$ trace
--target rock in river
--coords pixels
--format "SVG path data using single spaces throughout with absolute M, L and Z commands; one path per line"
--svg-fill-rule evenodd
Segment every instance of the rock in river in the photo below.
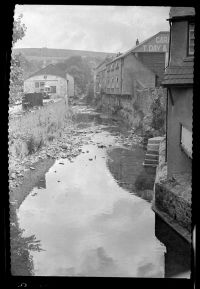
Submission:
M 63 149 L 68 149 L 68 145 L 64 144 L 62 144 L 61 147 Z

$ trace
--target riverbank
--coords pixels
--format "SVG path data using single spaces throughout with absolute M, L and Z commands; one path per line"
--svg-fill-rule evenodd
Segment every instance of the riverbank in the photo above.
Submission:
M 157 168 L 155 183 L 154 188 L 154 199 L 152 205 L 152 209 L 170 226 L 181 236 L 190 243 L 192 242 L 191 236 L 192 232 L 191 221 L 191 177 L 187 174 L 175 175 L 173 179 L 169 179 L 167 176 L 167 164 L 165 160 L 166 141 L 164 137 L 160 144 L 159 155 L 159 164 Z
M 34 238 L 28 239 L 25 238 L 18 222 L 17 212 L 23 202 L 28 196 L 34 187 L 42 188 L 45 187 L 45 175 L 58 159 L 62 168 L 65 158 L 72 163 L 74 158 L 83 153 L 81 147 L 85 145 L 93 143 L 93 136 L 98 135 L 101 131 L 100 127 L 95 125 L 94 120 L 99 119 L 100 120 L 107 121 L 107 117 L 103 116 L 99 117 L 100 114 L 82 104 L 71 108 L 72 114 L 71 121 L 66 123 L 62 130 L 62 132 L 57 138 L 43 146 L 43 147 L 30 155 L 24 156 L 23 160 L 20 158 L 16 158 L 11 171 L 9 184 L 10 190 L 9 194 L 10 200 L 10 234 L 12 257 L 12 268 L 16 268 L 11 272 L 15 275 L 33 275 L 32 270 L 33 266 L 28 247 L 34 247 Z M 125 146 L 130 148 L 132 145 L 141 143 L 142 138 L 132 135 L 130 131 L 125 134 L 120 135 L 117 133 L 115 137 L 117 141 Z M 105 140 L 98 140 L 98 148 L 105 148 Z M 20 247 L 20 252 L 16 249 Z M 108 121 L 112 121 L 108 117 Z M 115 120 L 112 124 L 116 124 Z
M 15 162 L 10 164 L 9 182 L 10 194 L 10 201 L 15 201 L 19 202 L 20 207 L 21 202 L 31 189 L 39 180 L 40 176 L 44 174 L 48 169 L 55 161 L 56 159 L 65 158 L 70 160 L 77 156 L 81 151 L 80 147 L 83 143 L 88 141 L 84 138 L 88 132 L 87 128 L 79 129 L 85 117 L 88 118 L 88 112 L 85 106 L 80 107 L 74 106 L 72 109 L 72 117 L 70 123 L 68 121 L 66 125 L 62 130 L 60 136 L 45 145 L 40 149 L 30 155 L 24 156 L 22 161 L 21 157 L 15 158 Z M 120 135 L 120 142 L 126 147 L 130 147 L 136 144 L 143 146 L 143 138 L 135 134 L 133 130 L 127 130 L 127 135 Z M 93 109 L 92 114 L 90 110 L 89 116 L 93 118 L 98 114 Z M 93 127 L 90 133 L 95 134 L 99 130 Z M 108 117 L 102 115 L 103 120 Z M 116 124 L 116 120 L 112 121 Z
M 48 148 L 61 136 L 63 131 L 67 126 L 69 129 L 72 125 L 71 119 L 72 117 L 72 113 L 68 106 L 66 105 L 64 100 L 61 99 L 55 103 L 51 103 L 43 107 L 24 112 L 22 115 L 14 115 L 9 117 L 9 181 L 10 189 L 19 186 L 22 181 L 24 173 L 31 168 L 32 164 L 37 163 L 40 159 L 44 159 L 48 157 Z
M 161 88 L 152 88 L 136 89 L 133 95 L 122 95 L 110 93 L 110 94 L 103 93 L 97 94 L 94 102 L 98 110 L 105 112 L 113 116 L 118 118 L 129 126 L 134 128 L 136 133 L 144 137 L 145 141 L 149 138 L 154 137 L 161 136 L 165 134 L 165 121 L 166 93 L 166 89 Z

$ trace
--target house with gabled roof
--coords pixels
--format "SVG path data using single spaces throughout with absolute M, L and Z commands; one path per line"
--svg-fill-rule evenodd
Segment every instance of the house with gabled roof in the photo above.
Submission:
M 107 63 L 113 59 L 113 57 L 107 57 L 95 68 L 95 72 L 94 74 L 95 76 L 94 81 L 95 85 L 94 90 L 95 94 L 98 94 L 103 91 L 104 92 L 105 92 L 106 86 L 106 63 Z
M 132 48 L 124 53 L 118 55 L 106 63 L 103 63 L 103 68 L 101 69 L 97 68 L 97 79 L 100 87 L 103 87 L 103 93 L 111 95 L 126 96 L 133 96 L 135 88 L 153 88 L 159 86 L 163 78 L 164 73 L 168 58 L 169 42 L 169 32 L 165 31 L 162 31 L 140 43 L 137 39 L 136 46 Z
M 74 96 L 74 78 L 66 72 L 61 69 L 56 65 L 52 64 L 51 64 L 47 66 L 34 73 L 25 79 L 24 84 L 24 92 L 26 93 L 43 92 L 46 90 L 49 92 L 52 97 L 60 97 L 65 98 L 69 97 Z

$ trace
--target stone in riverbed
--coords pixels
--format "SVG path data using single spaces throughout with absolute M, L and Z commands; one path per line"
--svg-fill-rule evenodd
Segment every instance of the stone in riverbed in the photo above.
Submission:
M 66 156 L 68 155 L 61 155 L 61 159 L 62 157 L 63 159 L 68 157 Z
M 61 147 L 63 149 L 68 149 L 68 145 L 64 144 L 62 144 Z
M 106 148 L 106 146 L 104 145 L 98 145 L 98 148 Z

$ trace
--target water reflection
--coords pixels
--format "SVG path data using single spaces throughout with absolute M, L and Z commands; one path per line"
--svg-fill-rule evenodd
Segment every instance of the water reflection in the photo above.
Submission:
M 37 240 L 35 235 L 31 235 L 27 237 L 24 237 L 24 230 L 22 230 L 19 226 L 18 222 L 18 218 L 16 214 L 16 208 L 11 203 L 10 205 L 10 242 L 11 262 L 10 266 L 11 272 L 12 275 L 29 276 L 34 275 L 34 270 L 33 259 L 30 252 L 33 251 L 41 252 L 42 250 L 40 240 Z
M 108 159 L 107 164 L 113 176 L 121 187 L 138 196 L 150 202 L 153 197 L 153 189 L 156 169 L 151 167 L 147 168 L 143 167 L 141 160 L 144 159 L 145 153 L 141 147 L 135 146 L 135 148 L 131 150 L 121 148 L 117 148 L 112 150 L 108 153 L 109 158 Z
M 149 203 L 125 190 L 116 182 L 108 168 L 106 160 L 107 156 L 106 148 L 98 148 L 98 145 L 84 145 L 81 150 L 90 152 L 81 154 L 71 163 L 65 158 L 61 166 L 57 160 L 46 175 L 46 189 L 35 188 L 22 204 L 19 211 L 20 226 L 25 229 L 27 235 L 34 233 L 41 242 L 45 251 L 39 252 L 31 252 L 33 258 L 35 275 L 46 275 L 99 276 L 153 276 L 164 277 L 164 254 L 165 248 L 157 239 L 154 234 L 155 219 Z M 148 273 L 140 268 L 149 263 L 153 264 Z M 105 139 L 104 132 L 98 134 L 93 140 Z M 106 141 L 114 143 L 114 139 L 106 134 Z M 137 176 L 139 171 L 135 170 Z M 139 155 L 143 157 L 143 152 Z M 94 161 L 89 161 L 90 157 Z
M 39 181 L 36 185 L 36 186 L 38 189 L 42 188 L 46 189 L 46 180 L 45 176 L 46 175 L 42 176 L 42 179 L 41 177 Z
M 90 118 L 86 112 L 83 117 L 82 113 L 76 117 L 82 127 L 96 123 L 101 124 L 101 131 L 93 135 L 93 142 L 82 146 L 82 153 L 71 162 L 67 159 L 62 160 L 64 165 L 60 165 L 58 159 L 46 174 L 43 187 L 39 184 L 40 190 L 37 185 L 20 206 L 18 213 L 20 227 L 24 230 L 24 237 L 34 234 L 38 240 L 41 240 L 42 248 L 46 251 L 29 251 L 32 257 L 34 274 L 40 276 L 86 276 L 153 277 L 162 278 L 169 275 L 166 271 L 166 259 L 167 253 L 165 243 L 159 234 L 160 225 L 155 220 L 155 215 L 151 208 L 150 204 L 152 197 L 155 169 L 145 169 L 142 165 L 145 152 L 141 147 L 136 147 L 131 150 L 122 148 L 116 141 L 115 136 L 117 129 L 108 119 L 101 118 L 93 113 Z M 174 265 L 173 256 L 170 262 Z

